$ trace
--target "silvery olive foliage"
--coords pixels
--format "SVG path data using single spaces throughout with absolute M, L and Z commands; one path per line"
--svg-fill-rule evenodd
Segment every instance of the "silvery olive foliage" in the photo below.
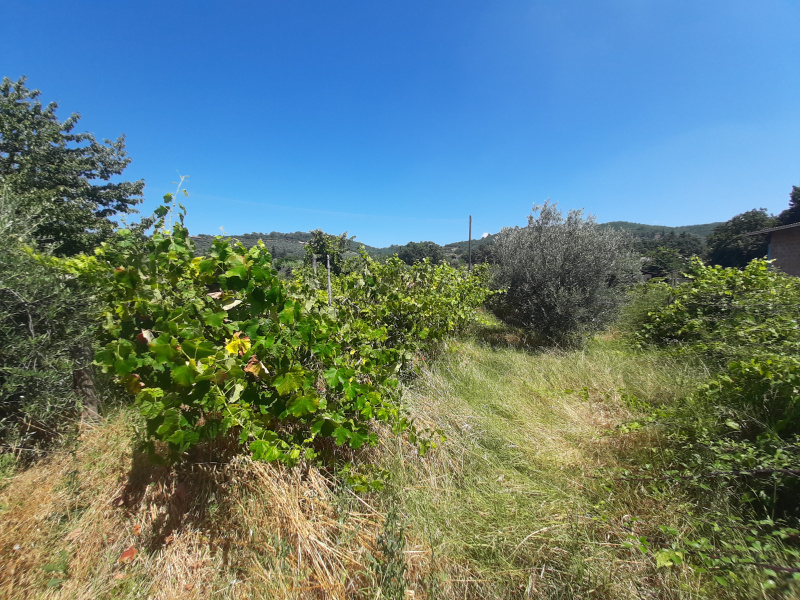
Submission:
M 565 217 L 554 203 L 548 201 L 543 205 L 534 205 L 526 227 L 503 228 L 494 243 L 494 251 L 498 263 L 495 275 L 495 284 L 506 292 L 494 297 L 494 310 L 502 319 L 535 332 L 544 342 L 566 346 L 578 344 L 590 333 L 598 330 L 614 319 L 625 298 L 625 288 L 637 280 L 640 272 L 640 259 L 632 250 L 628 234 L 615 230 L 598 228 L 593 216 L 584 217 L 582 210 L 571 210 Z
M 65 259 L 58 259 L 47 249 L 36 250 L 32 234 L 38 224 L 38 215 L 24 216 L 19 209 L 24 201 L 4 187 L 0 177 L 0 443 L 8 448 L 32 450 L 36 446 L 58 439 L 72 427 L 81 409 L 81 402 L 73 388 L 75 371 L 87 367 L 92 358 L 93 316 L 93 295 L 90 289 L 64 268 Z

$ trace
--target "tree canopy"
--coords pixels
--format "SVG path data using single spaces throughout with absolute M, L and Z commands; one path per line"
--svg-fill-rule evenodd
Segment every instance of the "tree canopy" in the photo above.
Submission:
M 753 259 L 766 257 L 768 250 L 766 236 L 749 236 L 743 235 L 778 225 L 778 220 L 773 216 L 768 214 L 765 208 L 751 210 L 735 216 L 728 221 L 717 227 L 707 239 L 709 263 L 726 267 L 734 267 L 743 268 Z
M 642 265 L 642 273 L 654 277 L 669 278 L 674 281 L 688 266 L 688 262 L 687 258 L 674 248 L 666 246 L 660 246 L 645 253 L 645 260 Z
M 789 208 L 783 211 L 779 214 L 778 219 L 783 226 L 800 222 L 800 187 L 796 186 L 792 186 L 792 190 L 790 196 Z
M 704 239 L 696 235 L 684 232 L 677 234 L 671 230 L 665 234 L 650 238 L 638 236 L 633 238 L 634 249 L 644 255 L 658 250 L 664 248 L 676 251 L 681 256 L 687 259 L 693 256 L 701 256 L 705 254 L 706 248 Z
M 17 199 L 17 211 L 36 222 L 33 235 L 40 244 L 52 244 L 59 255 L 70 255 L 92 249 L 111 234 L 115 226 L 110 217 L 135 211 L 133 207 L 142 200 L 143 180 L 133 182 L 112 180 L 121 174 L 130 162 L 125 149 L 125 137 L 98 142 L 93 134 L 74 132 L 81 115 L 74 113 L 62 122 L 56 114 L 58 103 L 41 104 L 39 90 L 27 89 L 25 76 L 14 82 L 6 76 L 0 85 L 0 189 Z
M 340 274 L 344 260 L 344 255 L 350 248 L 350 244 L 351 240 L 355 239 L 355 236 L 347 237 L 347 231 L 338 236 L 325 233 L 321 229 L 317 229 L 310 232 L 312 237 L 307 243 L 305 247 L 306 252 L 305 261 L 306 266 L 312 264 L 312 257 L 315 255 L 321 259 L 324 265 L 326 255 L 330 256 L 330 261 L 331 271 L 336 275 Z
M 409 265 L 419 262 L 427 258 L 434 263 L 440 262 L 444 257 L 444 252 L 441 246 L 431 241 L 414 242 L 412 241 L 400 249 L 397 256 L 405 263 Z
M 625 285 L 637 281 L 640 271 L 640 258 L 632 251 L 630 235 L 621 231 L 597 226 L 593 217 L 584 218 L 582 211 L 571 211 L 564 217 L 554 204 L 548 202 L 541 206 L 534 206 L 526 227 L 504 228 L 494 242 L 494 254 L 498 264 L 495 270 L 495 284 L 506 292 L 497 296 L 494 303 L 496 313 L 505 320 L 536 332 L 545 341 L 561 345 L 581 343 L 587 334 L 603 327 L 615 316 L 625 297 Z

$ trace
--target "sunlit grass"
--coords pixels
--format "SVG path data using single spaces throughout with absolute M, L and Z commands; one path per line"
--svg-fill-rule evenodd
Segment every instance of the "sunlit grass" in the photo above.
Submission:
M 491 323 L 475 330 L 469 339 L 448 342 L 405 391 L 405 401 L 419 424 L 441 430 L 448 439 L 422 458 L 409 443 L 383 430 L 380 446 L 357 454 L 352 472 L 375 478 L 390 474 L 383 492 L 355 493 L 342 470 L 334 474 L 306 464 L 293 469 L 236 458 L 236 444 L 219 443 L 196 453 L 180 467 L 154 467 L 133 451 L 136 418 L 132 409 L 121 409 L 98 427 L 85 430 L 77 444 L 27 469 L 7 469 L 0 491 L 0 598 L 443 598 L 734 598 L 758 596 L 757 588 L 712 586 L 686 566 L 658 568 L 652 550 L 642 554 L 635 542 L 639 537 L 655 544 L 664 525 L 691 536 L 697 507 L 676 488 L 660 494 L 640 484 L 607 479 L 607 473 L 659 461 L 658 429 L 623 430 L 618 426 L 641 418 L 648 407 L 668 405 L 689 394 L 706 375 L 702 365 L 662 354 L 633 351 L 609 335 L 595 339 L 585 349 L 569 351 L 523 349 L 520 334 Z M 405 564 L 405 578 L 400 588 L 386 584 L 387 562 Z M 131 546 L 138 551 L 132 562 L 120 561 Z M 42 569 L 57 564 L 65 556 L 65 571 Z M 386 518 L 395 510 L 399 526 Z
M 685 510 L 679 497 L 656 501 L 626 484 L 609 488 L 593 477 L 607 470 L 624 466 L 625 457 L 658 443 L 656 439 L 643 439 L 642 434 L 621 435 L 616 426 L 637 417 L 636 405 L 667 402 L 689 392 L 704 375 L 698 366 L 651 354 L 633 353 L 609 338 L 595 340 L 584 351 L 523 351 L 509 344 L 492 347 L 481 330 L 471 339 L 450 344 L 410 390 L 407 399 L 419 418 L 444 431 L 448 441 L 430 455 L 418 460 L 410 448 L 394 443 L 395 474 L 412 532 L 427 543 L 441 573 L 442 597 L 595 597 L 612 598 L 655 597 L 672 598 L 693 597 L 700 591 L 687 569 L 657 570 L 652 556 L 623 546 L 633 536 L 657 534 L 660 525 L 681 525 L 675 511 Z

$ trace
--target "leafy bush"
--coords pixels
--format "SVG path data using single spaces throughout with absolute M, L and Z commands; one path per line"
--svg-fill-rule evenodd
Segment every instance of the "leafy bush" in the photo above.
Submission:
M 800 348 L 800 326 L 796 319 L 796 308 L 800 303 L 800 280 L 770 269 L 768 261 L 754 259 L 743 270 L 713 266 L 704 266 L 701 260 L 694 258 L 689 273 L 691 281 L 676 287 L 671 301 L 664 309 L 653 313 L 644 323 L 638 335 L 640 340 L 659 345 L 677 345 L 723 362 L 738 358 L 748 358 L 755 352 L 797 353 Z
M 786 573 L 800 572 L 800 551 L 796 543 L 800 520 L 797 502 L 800 484 L 800 328 L 795 317 L 800 297 L 800 280 L 773 270 L 765 260 L 753 260 L 743 269 L 704 266 L 697 258 L 692 262 L 691 281 L 675 288 L 667 305 L 646 314 L 637 335 L 639 342 L 657 345 L 702 358 L 712 370 L 710 380 L 676 406 L 661 407 L 653 417 L 670 443 L 673 460 L 664 479 L 674 476 L 710 502 L 725 499 L 739 509 L 733 513 L 722 511 L 713 512 L 713 544 L 707 539 L 694 542 L 695 553 L 716 570 L 756 564 Z M 733 543 L 725 528 L 749 530 L 748 546 Z M 769 563 L 776 556 L 795 565 L 773 569 Z
M 673 294 L 673 288 L 667 283 L 657 279 L 652 279 L 648 281 L 636 284 L 629 289 L 626 301 L 621 310 L 617 325 L 625 333 L 636 336 L 644 325 L 649 321 L 651 314 L 663 310 L 671 301 Z
M 396 374 L 410 358 L 409 341 L 418 332 L 436 337 L 460 324 L 457 297 L 438 297 L 447 311 L 438 320 L 418 309 L 429 306 L 414 299 L 412 289 L 427 290 L 421 277 L 434 267 L 423 265 L 412 276 L 393 271 L 406 266 L 396 259 L 376 276 L 368 271 L 336 279 L 337 289 L 345 291 L 332 309 L 316 292 L 316 281 L 299 279 L 289 284 L 279 279 L 263 244 L 247 249 L 216 238 L 207 256 L 195 258 L 193 244 L 183 223 L 183 214 L 170 232 L 163 228 L 167 207 L 159 208 L 156 232 L 141 247 L 126 229 L 99 250 L 92 277 L 107 282 L 106 345 L 97 355 L 98 362 L 132 393 L 147 422 L 147 445 L 155 453 L 163 442 L 174 459 L 197 443 L 234 431 L 256 459 L 292 461 L 317 456 L 320 441 L 327 438 L 355 449 L 377 441 L 372 424 L 377 421 L 390 423 L 396 432 L 407 430 L 423 452 L 426 445 L 406 417 L 399 402 Z M 449 272 L 448 284 L 430 288 L 441 293 L 460 291 Z M 387 286 L 396 288 L 397 305 L 383 303 Z M 457 277 L 471 284 L 476 279 Z
M 588 333 L 598 330 L 615 318 L 624 299 L 627 285 L 637 280 L 641 262 L 630 250 L 630 238 L 622 232 L 597 227 L 593 217 L 584 218 L 581 211 L 570 211 L 565 219 L 554 203 L 547 202 L 542 206 L 534 206 L 526 227 L 504 228 L 493 243 L 494 255 L 498 263 L 495 273 L 495 284 L 506 292 L 497 297 L 494 307 L 498 316 L 514 324 L 534 330 L 550 343 L 569 345 L 580 342 Z
M 324 232 L 319 228 L 310 232 L 312 238 L 305 244 L 305 255 L 304 264 L 307 266 L 313 264 L 313 257 L 316 256 L 323 268 L 326 268 L 327 261 L 326 256 L 330 257 L 330 267 L 333 274 L 337 274 L 341 273 L 344 260 L 344 255 L 350 248 L 351 242 L 355 237 L 347 238 L 347 231 L 338 236 L 331 235 Z
M 733 361 L 700 392 L 701 397 L 714 406 L 718 412 L 719 423 L 735 430 L 740 438 L 756 440 L 767 431 L 773 436 L 789 438 L 800 433 L 800 358 L 795 355 L 787 355 L 760 353 L 748 360 Z
M 771 269 L 767 261 L 754 260 L 742 270 L 704 265 L 698 260 L 693 260 L 691 281 L 676 288 L 668 305 L 646 316 L 638 334 L 639 341 L 675 348 L 679 351 L 699 354 L 715 368 L 716 374 L 696 395 L 690 409 L 694 414 L 701 405 L 706 418 L 702 425 L 712 431 L 758 443 L 767 438 L 789 439 L 800 432 L 800 329 L 795 317 L 800 298 L 800 280 Z
M 491 294 L 488 288 L 489 273 L 486 267 L 476 267 L 469 273 L 442 263 L 437 265 L 426 259 L 407 267 L 398 257 L 391 257 L 382 264 L 361 253 L 362 267 L 337 281 L 337 315 L 342 321 L 386 331 L 385 346 L 396 350 L 398 364 L 405 364 L 414 353 L 425 349 L 448 334 L 461 330 L 474 319 L 477 310 Z

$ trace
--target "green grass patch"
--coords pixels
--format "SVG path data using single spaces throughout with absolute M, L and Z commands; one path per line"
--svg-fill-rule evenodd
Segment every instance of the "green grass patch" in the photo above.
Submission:
M 405 395 L 417 418 L 443 431 L 448 440 L 430 455 L 419 459 L 411 448 L 392 442 L 385 457 L 394 473 L 393 489 L 401 499 L 409 537 L 429 554 L 429 571 L 440 573 L 436 597 L 569 598 L 657 598 L 748 597 L 747 589 L 759 584 L 749 579 L 729 589 L 683 564 L 669 564 L 658 551 L 666 530 L 699 537 L 695 524 L 702 509 L 676 485 L 670 489 L 611 479 L 607 474 L 653 468 L 662 460 L 658 429 L 630 426 L 656 406 L 675 404 L 709 376 L 698 360 L 654 351 L 636 351 L 610 336 L 597 337 L 581 350 L 567 352 L 520 350 L 515 332 L 487 323 L 470 339 L 451 343 Z

